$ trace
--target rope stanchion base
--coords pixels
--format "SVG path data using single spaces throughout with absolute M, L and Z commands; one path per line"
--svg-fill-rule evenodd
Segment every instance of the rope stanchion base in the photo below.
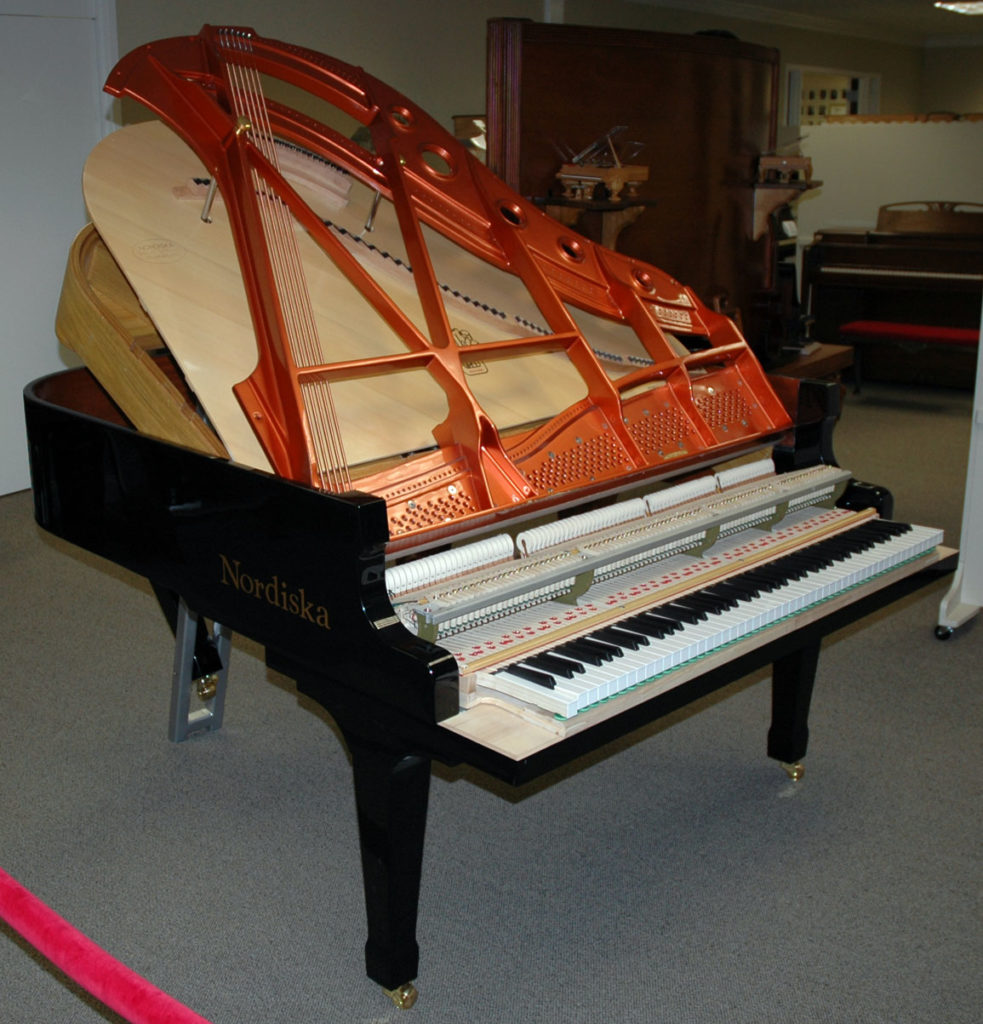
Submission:
M 7 873 L 0 869 L 0 917 L 47 959 L 102 1003 L 133 1024 L 211 1024 L 205 1018 L 192 1011 L 121 963 L 57 914 Z

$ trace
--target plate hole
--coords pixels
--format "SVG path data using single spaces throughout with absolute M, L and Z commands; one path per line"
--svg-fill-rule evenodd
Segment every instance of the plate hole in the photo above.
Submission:
M 403 129 L 408 129 L 412 127 L 414 123 L 414 118 L 412 112 L 408 109 L 404 107 L 394 107 L 390 109 L 389 116 L 392 123 L 397 127 Z
M 580 262 L 586 257 L 581 243 L 575 239 L 565 236 L 558 239 L 558 244 L 564 256 L 573 261 Z
M 526 219 L 521 207 L 513 203 L 504 202 L 499 205 L 499 213 L 507 222 L 516 227 L 520 227 L 525 225 Z
M 433 145 L 421 146 L 421 156 L 427 171 L 440 178 L 449 178 L 456 172 L 449 153 L 441 148 Z

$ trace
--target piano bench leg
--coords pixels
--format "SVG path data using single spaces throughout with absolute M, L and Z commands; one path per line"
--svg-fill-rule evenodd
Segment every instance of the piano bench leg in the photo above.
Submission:
M 219 661 L 217 669 L 206 674 L 196 674 L 196 653 L 204 626 L 197 613 L 190 610 L 183 599 L 178 599 L 175 624 L 175 650 L 169 718 L 169 739 L 173 742 L 181 742 L 195 733 L 217 731 L 222 723 L 231 649 L 231 631 L 215 622 L 213 636 L 204 638 L 213 644 Z M 197 705 L 192 708 L 192 694 L 198 699 Z
M 800 779 L 804 770 L 800 763 L 806 752 L 808 741 L 808 717 L 821 643 L 817 639 L 774 661 L 772 673 L 772 721 L 768 734 L 767 755 L 781 761 L 792 779 Z

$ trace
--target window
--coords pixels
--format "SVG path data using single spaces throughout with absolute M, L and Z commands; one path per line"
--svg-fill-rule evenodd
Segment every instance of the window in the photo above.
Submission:
M 875 114 L 879 112 L 880 75 L 811 67 L 789 66 L 787 74 L 787 111 L 785 123 L 789 125 L 804 125 L 820 123 L 828 117 L 852 114 Z

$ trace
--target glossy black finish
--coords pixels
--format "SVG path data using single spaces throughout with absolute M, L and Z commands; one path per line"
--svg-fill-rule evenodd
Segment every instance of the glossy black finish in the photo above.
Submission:
M 384 502 L 367 494 L 329 495 L 170 444 L 40 399 L 43 383 L 27 394 L 26 413 L 37 521 L 47 530 L 148 578 L 158 590 L 179 593 L 193 610 L 238 632 L 288 652 L 295 672 L 324 673 L 328 651 L 331 655 L 329 673 L 337 672 L 349 686 L 390 703 L 407 715 L 432 724 L 457 711 L 457 671 L 452 659 L 442 650 L 414 636 L 395 620 L 385 588 L 383 559 L 387 533 Z M 376 651 L 372 666 L 362 666 L 365 648 Z
M 894 506 L 893 495 L 886 489 L 878 485 L 852 479 L 837 504 L 840 507 L 855 510 L 874 508 L 882 518 L 892 518 Z
M 773 459 L 777 472 L 786 472 L 805 467 L 821 464 L 838 466 L 833 449 L 833 433 L 841 412 L 841 397 L 839 384 L 835 382 L 793 378 L 771 375 L 769 381 L 793 419 L 795 425 L 789 433 L 773 450 Z
M 147 437 L 113 420 L 112 410 L 86 371 L 71 371 L 31 384 L 24 396 L 37 520 L 45 529 L 150 579 L 168 617 L 179 594 L 193 610 L 263 644 L 269 665 L 282 672 L 333 715 L 352 752 L 369 931 L 365 960 L 369 977 L 392 989 L 414 978 L 419 958 L 415 934 L 431 760 L 468 764 L 518 786 L 769 665 L 774 665 L 769 755 L 792 762 L 805 755 L 808 711 L 820 641 L 829 633 L 952 571 L 952 559 L 812 621 L 673 689 L 517 762 L 461 737 L 439 725 L 458 708 L 456 663 L 445 651 L 410 634 L 395 620 L 384 586 L 385 511 L 383 501 L 366 494 L 328 495 Z

